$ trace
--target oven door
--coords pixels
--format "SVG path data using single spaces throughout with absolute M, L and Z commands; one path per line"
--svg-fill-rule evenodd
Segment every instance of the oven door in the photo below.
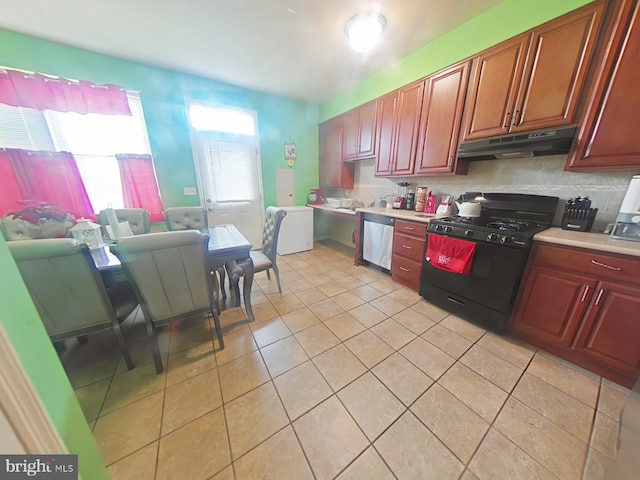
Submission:
M 474 302 L 506 314 L 512 306 L 512 302 L 519 285 L 529 251 L 506 246 L 481 243 L 477 243 L 470 274 L 458 274 L 442 270 L 433 266 L 424 259 L 421 277 L 421 283 L 435 286 L 454 295 Z M 438 234 L 430 233 L 427 237 L 427 243 L 430 236 Z

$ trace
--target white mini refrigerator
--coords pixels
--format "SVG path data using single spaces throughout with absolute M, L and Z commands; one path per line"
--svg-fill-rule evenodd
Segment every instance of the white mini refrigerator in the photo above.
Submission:
M 286 210 L 287 214 L 282 221 L 278 241 L 277 252 L 280 256 L 313 249 L 313 208 L 304 206 L 288 206 L 279 208 Z

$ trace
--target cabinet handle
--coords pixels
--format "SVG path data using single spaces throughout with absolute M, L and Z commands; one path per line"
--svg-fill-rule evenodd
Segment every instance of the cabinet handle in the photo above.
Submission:
M 403 248 L 410 250 L 414 249 L 413 248 L 413 247 L 406 245 L 403 244 L 402 247 Z
M 605 290 L 601 288 L 596 298 L 596 300 L 594 304 L 594 306 L 598 306 L 599 304 L 604 291 Z
M 511 112 L 507 112 L 505 116 L 505 119 L 503 124 L 503 128 L 508 128 L 509 124 L 509 120 L 511 115 Z
M 580 301 L 583 302 L 584 302 L 587 294 L 590 288 L 589 285 L 585 285 L 585 288 Z
M 404 267 L 400 266 L 399 268 L 403 271 L 408 272 L 411 270 Z
M 519 121 L 520 121 L 522 117 L 521 115 L 521 111 L 517 109 L 513 117 L 513 125 L 515 126 L 519 125 Z
M 622 271 L 622 268 L 612 266 L 593 260 L 591 260 L 591 263 L 594 265 L 606 268 L 611 270 L 618 271 Z
M 416 228 L 404 226 L 403 228 L 406 230 L 414 231 L 415 229 Z

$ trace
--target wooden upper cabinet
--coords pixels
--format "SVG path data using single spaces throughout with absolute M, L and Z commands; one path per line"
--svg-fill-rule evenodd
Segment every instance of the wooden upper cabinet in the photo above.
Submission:
M 334 188 L 351 189 L 354 185 L 353 165 L 346 164 L 343 160 L 343 120 L 340 116 L 335 118 L 320 125 L 319 134 L 319 173 L 320 187 L 325 188 Z
M 468 140 L 505 134 L 509 132 L 518 87 L 521 79 L 526 52 L 530 40 L 531 34 L 525 34 L 514 38 L 484 52 L 476 57 L 473 65 L 469 95 L 465 112 L 465 127 L 463 136 L 464 140 Z
M 461 120 L 468 81 L 470 60 L 439 72 L 427 78 L 425 84 L 419 133 L 419 144 L 414 173 L 419 174 L 452 174 L 456 165 L 456 157 Z
M 576 111 L 596 43 L 606 5 L 605 0 L 600 0 L 538 27 L 531 32 L 514 38 L 484 52 L 476 57 L 472 73 L 471 88 L 465 114 L 464 140 L 483 138 L 516 132 L 563 126 L 575 123 Z
M 344 160 L 353 160 L 371 157 L 375 155 L 375 135 L 376 113 L 376 102 L 373 101 L 351 110 L 344 114 L 344 127 L 345 131 L 344 140 Z
M 640 65 L 640 3 L 632 0 L 618 0 L 605 40 L 610 46 L 596 72 L 581 122 L 581 126 L 572 150 L 569 155 L 566 170 L 637 169 L 640 165 L 640 137 L 637 126 L 637 118 L 640 111 Z
M 394 145 L 392 157 L 392 170 L 391 175 L 405 176 L 413 174 L 418 142 L 419 125 L 423 96 L 424 80 L 420 80 L 398 90 L 398 101 L 394 129 Z
M 375 173 L 376 176 L 389 176 L 392 172 L 392 159 L 394 143 L 393 141 L 395 116 L 398 98 L 397 92 L 393 92 L 382 97 L 377 100 L 376 156 Z
M 576 111 L 585 81 L 590 60 L 593 55 L 605 8 L 605 2 L 599 1 L 536 28 L 530 45 L 521 86 L 516 103 L 516 109 L 513 115 L 511 131 L 517 132 L 571 124 L 575 121 Z

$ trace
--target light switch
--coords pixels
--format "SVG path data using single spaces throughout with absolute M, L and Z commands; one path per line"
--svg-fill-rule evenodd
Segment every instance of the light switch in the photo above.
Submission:
M 197 191 L 195 187 L 184 187 L 184 195 L 187 196 L 193 196 L 197 195 Z

